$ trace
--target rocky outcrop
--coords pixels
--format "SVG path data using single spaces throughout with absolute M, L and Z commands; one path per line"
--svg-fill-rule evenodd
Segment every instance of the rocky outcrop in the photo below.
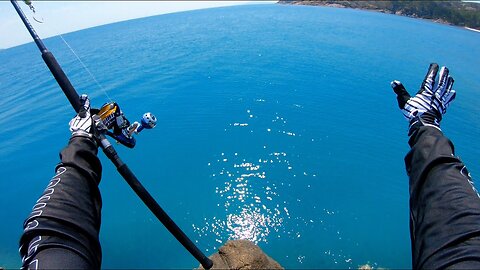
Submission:
M 250 241 L 246 240 L 232 240 L 234 241 L 229 241 L 223 246 L 219 248 L 218 252 L 209 257 L 214 263 L 213 267 L 211 269 L 279 269 L 284 269 L 281 265 L 263 252 L 262 249 Z M 204 269 L 200 265 L 199 269 Z

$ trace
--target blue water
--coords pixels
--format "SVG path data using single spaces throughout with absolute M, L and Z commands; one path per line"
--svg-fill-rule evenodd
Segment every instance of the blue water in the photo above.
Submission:
M 140 134 L 134 151 L 117 146 L 121 155 L 156 199 L 206 254 L 211 254 L 228 239 L 249 239 L 259 244 L 269 255 L 287 268 L 355 268 L 364 263 L 387 268 L 409 268 L 411 261 L 408 222 L 408 181 L 402 160 L 407 150 L 407 124 L 398 109 L 388 82 L 400 78 L 412 93 L 416 91 L 430 62 L 435 61 L 450 68 L 458 95 L 442 123 L 445 133 L 454 141 L 457 151 L 475 178 L 479 176 L 480 90 L 480 34 L 458 28 L 410 18 L 356 10 L 301 6 L 255 5 L 204 10 L 151 17 L 98 27 L 63 35 L 106 90 L 133 121 L 146 111 L 154 112 L 159 120 L 158 128 Z M 33 43 L 0 51 L 0 168 L 1 182 L 0 266 L 19 267 L 17 248 L 23 220 L 51 177 L 61 149 L 69 139 L 68 122 L 74 114 L 46 67 Z M 190 268 L 198 265 L 144 206 L 101 154 L 104 170 L 101 188 L 104 203 L 101 236 L 104 268 Z M 89 94 L 95 107 L 108 100 L 59 38 L 45 40 L 79 92 Z

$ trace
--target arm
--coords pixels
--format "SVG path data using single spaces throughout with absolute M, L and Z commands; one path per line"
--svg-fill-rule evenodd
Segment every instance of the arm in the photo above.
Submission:
M 23 268 L 40 269 L 50 268 L 59 269 L 99 269 L 101 264 L 101 249 L 99 241 L 100 218 L 102 201 L 98 187 L 101 177 L 101 165 L 97 156 L 98 148 L 93 136 L 85 132 L 86 126 L 90 129 L 91 121 L 87 125 L 83 122 L 73 120 L 91 119 L 88 111 L 88 116 L 74 118 L 70 123 L 71 127 L 77 125 L 72 131 L 72 136 L 67 147 L 60 154 L 61 163 L 56 167 L 56 172 L 41 196 L 33 207 L 32 211 L 24 223 L 24 232 L 20 240 L 20 253 L 22 257 Z
M 454 146 L 438 129 L 424 126 L 415 131 L 409 142 L 412 148 L 405 158 L 406 167 L 410 180 L 410 221 L 413 265 L 415 269 L 463 268 L 480 269 L 480 201 L 467 169 L 460 159 L 454 156 Z
M 454 80 L 448 74 L 448 69 L 444 68 L 440 71 L 439 82 L 435 86 L 435 79 L 438 69 L 438 65 L 432 63 L 419 92 L 412 98 L 398 80 L 391 83 L 397 96 L 399 106 L 410 125 L 409 132 L 411 149 L 405 158 L 405 162 L 410 181 L 410 221 L 413 269 L 464 268 L 476 269 L 480 268 L 480 200 L 466 167 L 454 154 L 454 148 L 452 142 L 445 137 L 440 128 L 440 122 L 449 104 L 455 97 L 455 92 L 452 88 Z

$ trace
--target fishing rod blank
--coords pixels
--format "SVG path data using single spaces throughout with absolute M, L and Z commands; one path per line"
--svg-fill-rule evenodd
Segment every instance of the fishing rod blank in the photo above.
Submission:
M 120 174 L 139 197 L 157 218 L 183 246 L 196 258 L 205 269 L 209 269 L 213 266 L 213 262 L 207 257 L 198 248 L 175 223 L 160 206 L 140 182 L 126 164 L 121 160 L 116 151 L 105 136 L 106 135 L 100 133 L 98 139 L 105 155 L 110 159 L 117 169 Z M 48 50 L 27 19 L 18 4 L 15 0 L 10 0 L 42 54 L 43 59 L 74 109 L 77 113 L 81 107 L 78 94 L 51 52 Z

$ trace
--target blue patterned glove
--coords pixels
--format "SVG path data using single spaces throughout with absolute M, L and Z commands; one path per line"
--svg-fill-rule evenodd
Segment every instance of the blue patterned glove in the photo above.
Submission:
M 440 130 L 440 122 L 449 105 L 455 98 L 456 94 L 455 90 L 452 90 L 454 79 L 449 75 L 449 71 L 447 67 L 442 67 L 440 71 L 438 84 L 435 83 L 436 76 L 438 72 L 438 65 L 435 63 L 431 63 L 420 89 L 414 97 L 411 96 L 400 81 L 395 80 L 391 82 L 391 86 L 396 94 L 399 107 L 407 120 L 410 123 L 408 135 L 411 135 L 419 126 L 431 126 Z
M 93 123 L 90 111 L 90 101 L 87 95 L 84 94 L 80 96 L 80 102 L 82 106 L 78 113 L 69 123 L 70 127 L 70 131 L 72 132 L 72 137 L 78 137 L 76 136 L 84 137 L 93 138 L 93 134 L 92 123 Z

